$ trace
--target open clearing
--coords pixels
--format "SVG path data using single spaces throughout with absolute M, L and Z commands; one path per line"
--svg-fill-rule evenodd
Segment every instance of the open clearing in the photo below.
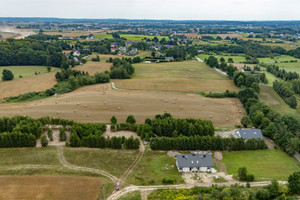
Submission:
M 28 77 L 23 78 L 10 81 L 1 81 L 0 84 L 0 98 L 3 98 L 11 96 L 15 96 L 26 93 L 31 92 L 38 91 L 42 91 L 50 88 L 56 83 L 55 74 L 57 72 L 48 72 L 50 73 L 45 73 Z
M 105 180 L 101 178 L 86 177 L 66 176 L 48 176 L 41 175 L 37 176 L 0 176 L 0 199 L 56 199 L 89 200 L 95 200 L 102 196 L 102 191 L 101 189 Z
M 279 113 L 283 115 L 284 114 L 298 115 L 299 118 L 300 114 L 300 106 L 298 105 L 297 109 L 293 109 L 288 106 L 283 100 L 274 90 L 272 87 L 264 85 L 260 85 L 261 90 L 260 93 L 259 97 L 261 101 L 265 103 L 269 106 L 276 110 Z
M 107 70 L 110 70 L 111 64 L 112 63 L 101 62 L 97 62 L 89 61 L 83 65 L 81 65 L 77 66 L 73 69 L 87 72 L 91 75 L 92 75 L 98 72 L 103 72 Z
M 133 79 L 123 80 L 114 80 L 116 87 L 124 89 L 143 90 L 177 91 L 187 92 L 206 91 L 224 91 L 228 90 L 233 91 L 238 91 L 238 89 L 230 79 L 224 75 L 217 72 L 203 63 L 195 61 L 187 61 L 185 62 L 155 63 L 148 64 L 146 63 L 135 64 L 135 73 Z
M 79 166 L 87 167 L 91 168 L 100 169 L 108 172 L 118 177 L 120 177 L 128 168 L 136 158 L 138 154 L 138 150 L 120 150 L 104 149 L 100 149 L 78 148 L 79 149 L 72 148 L 65 148 L 64 153 L 66 160 L 70 163 Z
M 158 185 L 162 184 L 162 179 L 164 178 L 169 179 L 176 180 L 176 184 L 179 184 L 184 182 L 181 176 L 181 173 L 178 173 L 176 165 L 176 159 L 173 157 L 169 157 L 166 152 L 162 152 L 147 150 L 141 160 L 137 165 L 134 170 L 134 173 L 131 173 L 127 179 L 127 182 L 132 184 L 141 185 Z
M 295 72 L 300 73 L 300 60 L 296 63 L 276 63 L 275 65 L 279 66 L 281 70 L 282 69 L 283 69 L 289 72 Z
M 21 75 L 24 79 L 24 77 L 32 76 L 36 76 L 35 73 L 46 73 L 47 71 L 47 67 L 45 66 L 0 66 L 0 72 L 1 76 L 4 69 L 11 70 L 14 75 L 14 79 L 19 79 Z M 52 67 L 51 70 L 52 71 L 56 71 L 59 69 L 57 68 Z M 2 82 L 2 79 L 1 80 Z
M 256 181 L 260 181 L 271 180 L 274 178 L 278 180 L 287 180 L 289 175 L 296 171 L 300 171 L 300 165 L 297 160 L 293 157 L 289 157 L 284 151 L 270 149 L 268 150 L 242 151 L 238 152 L 223 152 L 223 161 L 226 167 L 228 174 L 233 174 L 237 176 L 238 169 L 241 167 L 246 167 L 248 172 L 255 175 Z
M 125 122 L 127 116 L 131 114 L 135 116 L 137 123 L 142 123 L 147 118 L 152 118 L 157 114 L 165 112 L 170 112 L 175 118 L 198 118 L 212 120 L 215 126 L 226 127 L 233 127 L 237 124 L 240 124 L 240 120 L 244 115 L 244 109 L 237 98 L 224 98 L 220 99 L 206 98 L 196 94 L 174 93 L 170 92 L 138 91 L 129 91 L 111 90 L 111 84 L 99 84 L 95 85 L 83 87 L 72 92 L 54 97 L 31 102 L 21 103 L 0 104 L 0 116 L 4 116 L 27 115 L 36 118 L 44 116 L 48 116 L 57 117 L 75 120 L 81 122 L 95 122 L 109 123 L 112 116 L 115 115 L 119 122 Z

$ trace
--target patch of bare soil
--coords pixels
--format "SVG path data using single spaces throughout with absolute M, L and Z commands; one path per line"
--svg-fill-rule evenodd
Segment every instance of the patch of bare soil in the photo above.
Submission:
M 274 141 L 266 137 L 264 137 L 264 140 L 269 149 L 274 149 L 275 147 Z
M 167 154 L 169 157 L 175 157 L 179 154 L 181 154 L 179 152 L 175 151 L 168 151 Z
M 214 152 L 214 158 L 216 158 L 218 160 L 222 160 L 223 159 L 222 152 Z

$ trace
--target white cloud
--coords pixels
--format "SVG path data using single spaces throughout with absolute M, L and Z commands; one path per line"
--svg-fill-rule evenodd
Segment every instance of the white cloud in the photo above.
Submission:
M 300 1 L 296 0 L 250 0 L 252 1 L 239 0 L 154 0 L 93 0 L 86 1 L 80 0 L 74 0 L 70 1 L 64 0 L 1 0 L 1 8 L 0 17 L 49 17 L 72 18 L 117 18 L 140 19 L 169 19 L 184 20 L 188 19 L 201 20 L 300 20 L 300 12 L 297 10 L 300 6 Z

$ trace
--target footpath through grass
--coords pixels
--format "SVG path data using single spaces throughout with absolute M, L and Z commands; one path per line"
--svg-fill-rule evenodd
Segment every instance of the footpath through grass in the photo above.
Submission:
M 300 163 L 293 157 L 288 156 L 287 154 L 280 150 L 268 149 L 270 150 L 241 151 L 237 152 L 223 152 L 223 163 L 225 164 L 228 174 L 232 174 L 235 176 L 237 176 L 238 169 L 241 167 L 246 167 L 248 172 L 251 174 L 254 174 L 256 181 L 263 181 L 275 179 L 280 180 L 287 180 L 290 174 L 296 171 L 300 171 Z

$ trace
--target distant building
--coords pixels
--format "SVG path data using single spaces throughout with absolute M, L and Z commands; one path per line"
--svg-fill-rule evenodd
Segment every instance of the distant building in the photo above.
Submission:
M 250 129 L 242 129 L 236 130 L 233 134 L 234 137 L 239 138 L 243 138 L 245 141 L 249 139 L 263 139 L 263 135 L 260 129 L 256 129 L 252 128 Z
M 119 47 L 119 51 L 126 51 L 127 50 L 126 47 Z
M 169 61 L 174 61 L 174 57 L 167 57 L 166 56 L 165 61 L 171 62 Z
M 212 154 L 211 153 L 208 153 L 204 154 L 180 154 L 176 156 L 177 160 L 176 162 L 177 168 L 179 172 L 205 172 L 210 171 L 213 166 Z
M 164 55 L 164 54 L 160 52 L 156 52 L 155 55 L 155 57 L 163 57 Z
M 73 51 L 73 56 L 77 57 L 80 56 L 80 53 L 77 49 L 74 53 Z

